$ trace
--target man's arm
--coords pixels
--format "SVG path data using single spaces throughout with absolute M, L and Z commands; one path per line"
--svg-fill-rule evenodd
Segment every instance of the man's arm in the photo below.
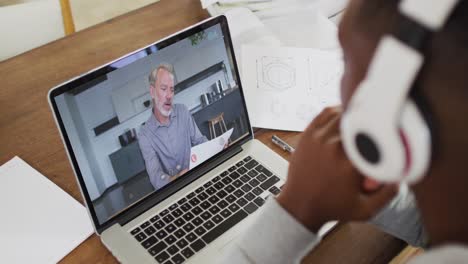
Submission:
M 189 117 L 189 127 L 191 143 L 192 146 L 195 146 L 208 141 L 208 140 L 200 131 L 195 121 L 189 111 L 187 110 Z
M 288 263 L 292 261 L 298 261 L 318 243 L 319 239 L 314 235 L 324 223 L 333 220 L 348 221 L 369 219 L 395 196 L 397 189 L 393 186 L 383 186 L 372 193 L 364 193 L 362 187 L 364 177 L 355 169 L 345 155 L 340 139 L 339 123 L 341 116 L 341 108 L 329 108 L 321 113 L 309 126 L 303 134 L 296 150 L 291 158 L 288 173 L 288 178 L 283 190 L 276 201 L 270 201 L 262 209 L 256 221 L 242 237 L 235 253 L 230 253 L 245 263 Z M 287 257 L 276 256 L 276 252 Z M 281 219 L 289 218 L 289 221 L 281 221 Z M 275 234 L 274 238 L 268 235 Z
M 312 233 L 290 215 L 279 205 L 275 199 L 269 199 L 261 209 L 258 216 L 252 224 L 241 236 L 237 243 L 233 244 L 220 263 L 234 263 L 245 264 L 268 263 L 297 263 L 320 242 L 320 238 Z M 370 221 L 386 232 L 404 240 L 409 243 L 415 246 L 424 246 L 427 242 L 427 238 L 425 234 L 413 196 L 407 187 L 403 186 L 400 190 L 399 195 L 393 200 Z
M 299 263 L 304 256 L 316 245 L 320 242 L 320 238 L 311 232 L 301 224 L 285 210 L 282 208 L 274 198 L 269 198 L 266 203 L 260 210 L 255 220 L 232 245 L 219 263 L 237 263 L 242 264 L 253 263 L 257 264 L 262 263 L 276 264 L 291 263 Z
M 139 140 L 139 144 L 143 157 L 145 161 L 145 166 L 151 182 L 154 188 L 158 189 L 164 186 L 170 182 L 170 177 L 162 170 L 160 162 L 146 135 L 140 133 Z

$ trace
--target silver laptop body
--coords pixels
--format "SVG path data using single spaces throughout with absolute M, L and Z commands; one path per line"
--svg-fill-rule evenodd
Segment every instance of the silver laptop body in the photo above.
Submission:
M 288 162 L 254 138 L 247 111 L 226 17 L 220 16 L 202 22 L 73 79 L 50 90 L 48 99 L 96 232 L 106 246 L 121 263 L 213 263 L 221 255 L 249 223 L 268 197 L 279 193 L 286 177 Z M 176 179 L 162 186 L 156 185 L 148 157 L 141 150 L 143 146 L 139 139 L 140 131 L 152 117 L 154 108 L 148 82 L 148 74 L 163 62 L 173 65 L 176 78 L 173 103 L 185 106 L 202 135 L 206 137 L 204 150 L 211 149 L 210 144 L 217 141 L 220 135 L 230 131 L 230 137 L 224 148 Z M 195 160 L 193 144 L 190 155 L 191 162 Z

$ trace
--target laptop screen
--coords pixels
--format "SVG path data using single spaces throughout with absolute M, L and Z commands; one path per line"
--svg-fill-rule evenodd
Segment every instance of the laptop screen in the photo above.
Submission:
M 69 152 L 92 214 L 98 226 L 108 221 L 146 197 L 166 189 L 178 180 L 187 176 L 193 169 L 228 150 L 243 138 L 252 135 L 225 19 L 218 18 L 201 24 L 158 43 L 137 51 L 58 88 L 51 92 L 51 100 Z

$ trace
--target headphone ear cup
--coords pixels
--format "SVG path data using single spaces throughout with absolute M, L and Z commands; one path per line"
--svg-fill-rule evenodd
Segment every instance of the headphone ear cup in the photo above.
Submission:
M 341 122 L 341 134 L 343 145 L 348 157 L 361 173 L 380 182 L 395 183 L 403 182 L 414 183 L 422 179 L 426 172 L 430 161 L 431 153 L 431 137 L 430 130 L 428 126 L 416 105 L 412 100 L 407 100 L 402 107 L 398 115 L 398 120 L 377 121 L 374 113 L 370 109 L 360 108 L 349 109 L 345 112 Z
M 402 180 L 407 183 L 412 184 L 416 183 L 422 180 L 426 173 L 430 163 L 432 144 L 430 129 L 423 116 L 414 102 L 408 99 L 402 109 L 400 127 L 400 136 L 405 147 L 406 157 L 406 165 Z
M 401 181 L 402 172 L 404 171 L 406 158 L 404 144 L 403 146 L 398 128 L 400 123 L 390 120 L 376 120 L 376 116 L 371 107 L 367 108 L 365 106 L 361 108 L 357 107 L 348 109 L 344 114 L 341 121 L 341 136 L 344 148 L 348 157 L 358 170 L 367 177 L 374 179 L 379 182 L 393 183 Z

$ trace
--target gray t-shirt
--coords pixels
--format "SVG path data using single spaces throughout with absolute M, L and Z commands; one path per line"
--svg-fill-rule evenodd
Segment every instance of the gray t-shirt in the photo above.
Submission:
M 174 104 L 169 120 L 169 124 L 161 124 L 152 113 L 149 118 L 138 134 L 139 144 L 145 163 L 146 169 L 151 182 L 155 189 L 158 189 L 170 182 L 170 177 L 176 175 L 184 169 L 189 169 L 190 155 L 191 147 L 208 141 L 206 137 L 201 133 L 188 109 L 183 104 Z

